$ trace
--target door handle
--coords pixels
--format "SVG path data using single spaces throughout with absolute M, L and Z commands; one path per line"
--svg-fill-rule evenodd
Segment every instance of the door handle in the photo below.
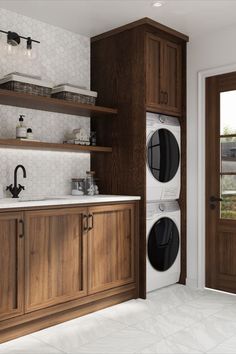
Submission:
M 87 231 L 88 229 L 88 218 L 87 214 L 83 214 L 83 233 Z
M 24 222 L 21 218 L 21 220 L 19 220 L 19 224 L 21 225 L 21 233 L 19 235 L 20 238 L 23 238 L 24 236 Z
M 223 199 L 219 197 L 211 196 L 210 199 L 210 203 L 220 202 L 224 200 Z
M 94 225 L 94 220 L 93 215 L 91 212 L 88 216 L 89 222 L 88 231 L 92 229 L 93 229 Z M 91 219 L 91 223 L 90 221 Z
M 217 209 L 216 208 L 216 202 L 220 202 L 224 200 L 223 199 L 219 197 L 211 196 L 209 200 L 210 202 L 210 208 L 213 210 Z

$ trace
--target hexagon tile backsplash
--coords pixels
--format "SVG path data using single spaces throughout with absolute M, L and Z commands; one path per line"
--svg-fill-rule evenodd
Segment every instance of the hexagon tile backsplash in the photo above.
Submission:
M 40 45 L 34 45 L 33 49 L 37 55 L 35 59 L 28 59 L 24 54 L 24 41 L 17 49 L 13 55 L 8 55 L 6 49 L 6 35 L 0 35 L 0 77 L 12 72 L 18 72 L 42 76 L 43 80 L 49 81 L 54 84 L 69 83 L 90 88 L 90 42 L 89 38 L 82 36 L 6 10 L 0 8 L 1 29 L 14 31 L 24 36 L 29 36 L 40 41 Z M 90 155 L 85 153 L 57 152 L 5 149 L 0 149 L 0 189 L 3 188 L 5 196 L 9 195 L 5 191 L 6 185 L 12 183 L 14 169 L 17 164 L 23 164 L 27 172 L 27 178 L 23 179 L 19 170 L 19 182 L 27 188 L 20 194 L 26 197 L 48 195 L 61 195 L 70 193 L 70 181 L 72 177 L 84 177 L 86 170 L 90 169 Z M 47 142 L 62 142 L 65 133 L 79 127 L 90 130 L 90 120 L 86 118 L 14 107 L 0 105 L 0 138 L 15 138 L 15 131 L 19 115 L 24 113 L 26 126 L 32 128 L 35 139 Z

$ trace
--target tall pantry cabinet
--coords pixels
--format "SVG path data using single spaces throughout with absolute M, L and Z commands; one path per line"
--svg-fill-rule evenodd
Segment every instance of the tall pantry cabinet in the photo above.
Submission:
M 108 146 L 113 146 L 112 154 L 103 154 L 98 157 L 92 154 L 91 158 L 92 168 L 95 169 L 100 179 L 100 188 L 102 193 L 136 195 L 141 195 L 139 224 L 140 228 L 139 273 L 140 296 L 145 298 L 146 294 L 146 112 L 155 112 L 178 117 L 181 125 L 181 193 L 179 201 L 181 209 L 181 273 L 180 282 L 184 284 L 186 276 L 186 44 L 188 40 L 187 36 L 150 19 L 146 18 L 97 36 L 91 39 L 91 88 L 99 92 L 98 104 L 103 105 L 118 107 L 118 116 L 108 121 L 105 117 L 99 120 L 92 119 L 91 126 L 97 133 L 97 143 L 103 142 Z

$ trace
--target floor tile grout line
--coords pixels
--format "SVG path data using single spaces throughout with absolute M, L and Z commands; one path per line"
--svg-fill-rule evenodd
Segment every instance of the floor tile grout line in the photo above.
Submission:
M 96 341 L 100 339 L 102 339 L 110 335 L 116 331 L 116 329 L 113 330 L 113 331 L 108 334 L 100 336 L 94 340 Z M 122 323 L 118 323 L 124 325 L 124 329 L 123 327 L 120 331 L 122 331 L 130 326 L 126 325 L 125 325 Z M 82 344 L 81 347 L 88 345 L 91 341 L 89 341 L 87 342 Z M 48 344 L 48 342 L 44 341 L 46 340 L 40 339 L 44 344 Z M 60 349 L 58 350 L 62 351 L 62 354 L 67 354 L 67 352 L 65 352 Z M 55 349 L 59 349 L 57 347 L 53 346 Z M 34 338 L 36 338 L 35 336 Z M 49 328 L 50 330 L 50 327 Z
M 236 337 L 236 334 L 233 334 L 233 335 L 227 338 L 226 338 L 220 343 L 207 351 L 205 352 L 208 354 L 209 354 L 209 352 L 213 350 L 219 346 L 223 344 L 225 344 L 223 343 L 229 340 L 234 337 Z M 222 354 L 224 354 L 223 352 Z
M 40 342 L 44 344 L 46 344 L 51 347 L 55 349 L 63 354 L 66 354 L 66 352 L 58 348 L 51 344 L 47 343 L 46 342 L 41 340 L 42 339 L 37 338 L 34 336 L 32 335 L 34 334 L 30 334 L 29 336 L 34 338 L 35 339 L 36 339 Z

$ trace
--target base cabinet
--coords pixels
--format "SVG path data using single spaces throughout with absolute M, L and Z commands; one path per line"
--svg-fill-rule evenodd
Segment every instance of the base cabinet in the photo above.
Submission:
M 87 266 L 87 240 L 84 235 L 83 226 L 83 220 L 86 210 L 77 208 L 79 209 L 39 211 L 30 211 L 25 213 L 25 308 L 26 312 L 46 307 L 87 295 L 87 280 L 86 276 Z
M 0 278 L 0 342 L 61 322 L 98 309 L 136 297 L 138 293 L 138 262 L 137 258 L 138 246 L 138 230 L 137 225 L 138 201 L 120 204 L 58 208 L 39 210 L 28 210 L 18 213 L 0 213 L 0 265 L 1 269 Z
M 22 314 L 24 311 L 23 292 L 24 268 L 24 245 L 22 224 L 23 226 L 22 213 L 8 213 L 0 214 L 0 321 L 6 319 Z
M 111 288 L 123 285 L 134 281 L 134 209 L 132 205 L 122 206 L 116 206 L 98 207 L 90 208 L 89 213 L 89 218 L 92 218 L 92 227 L 88 234 L 88 292 L 91 294 Z

